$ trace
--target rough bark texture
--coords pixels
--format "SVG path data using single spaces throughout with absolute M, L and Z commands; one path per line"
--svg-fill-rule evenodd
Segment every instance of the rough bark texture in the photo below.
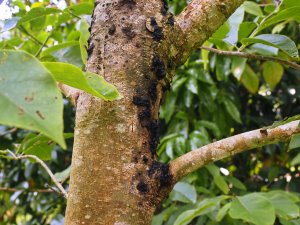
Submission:
M 87 70 L 100 74 L 108 81 L 116 86 L 124 98 L 113 102 L 105 102 L 83 93 L 79 97 L 77 102 L 75 139 L 72 165 L 70 189 L 65 224 L 117 224 L 149 224 L 153 213 L 158 204 L 166 195 L 170 189 L 172 182 L 168 166 L 157 162 L 155 151 L 159 141 L 158 130 L 158 112 L 163 93 L 169 88 L 170 73 L 172 66 L 168 59 L 169 54 L 166 35 L 174 25 L 170 20 L 171 15 L 167 14 L 164 3 L 159 0 L 145 1 L 121 0 L 122 1 L 103 0 L 96 1 L 91 30 L 91 35 L 88 52 L 89 56 Z
M 222 20 L 214 20 L 212 28 L 202 29 L 203 25 L 195 23 L 190 24 L 196 29 L 210 33 L 199 37 L 196 45 L 192 44 L 197 33 L 191 35 L 191 31 L 183 20 L 194 20 L 195 14 L 188 13 L 191 8 L 187 9 L 182 17 L 178 17 L 178 22 L 167 11 L 166 1 L 158 0 L 96 0 L 91 27 L 91 37 L 89 42 L 87 70 L 97 73 L 116 86 L 124 98 L 113 102 L 105 102 L 80 92 L 77 102 L 75 136 L 71 173 L 70 188 L 65 221 L 66 225 L 89 224 L 121 225 L 132 224 L 150 224 L 155 209 L 171 190 L 175 180 L 170 173 L 169 166 L 158 162 L 155 151 L 159 141 L 158 128 L 158 111 L 165 91 L 169 90 L 172 73 L 177 64 L 185 60 L 188 54 L 222 24 L 235 9 L 242 0 L 235 0 L 236 4 L 231 4 Z M 216 2 L 230 2 L 233 0 L 216 0 Z M 208 12 L 203 16 L 211 16 Z

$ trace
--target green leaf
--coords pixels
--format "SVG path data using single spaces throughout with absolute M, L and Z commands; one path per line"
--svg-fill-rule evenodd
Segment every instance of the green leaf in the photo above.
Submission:
M 41 134 L 37 135 L 32 133 L 29 133 L 23 140 L 18 151 L 19 153 L 23 153 L 29 155 L 34 155 L 38 157 L 42 160 L 51 160 L 52 158 L 52 151 L 55 146 L 55 143 L 48 138 Z
M 59 182 L 63 183 L 65 181 L 70 177 L 70 173 L 71 167 L 70 165 L 69 167 L 62 171 L 57 173 L 55 173 L 55 176 Z
M 248 45 L 254 43 L 259 43 L 275 47 L 281 50 L 288 55 L 292 57 L 299 57 L 298 50 L 296 44 L 288 37 L 283 35 L 275 34 L 261 34 L 263 35 L 259 35 L 253 38 L 246 38 L 242 39 L 242 43 L 246 45 Z
M 289 149 L 300 148 L 300 134 L 296 134 L 292 136 L 289 146 Z
M 282 218 L 280 218 L 280 223 L 283 225 L 300 225 L 300 219 L 290 220 L 286 220 Z
M 239 57 L 232 57 L 231 71 L 235 78 L 240 81 L 241 77 L 241 76 L 243 73 L 246 65 L 247 59 Z
M 238 29 L 243 20 L 244 16 L 244 11 L 243 7 L 239 7 L 221 27 L 213 34 L 211 39 L 209 40 L 212 42 L 216 42 L 214 41 L 220 42 L 218 41 L 222 40 L 231 45 L 235 45 L 238 39 Z
M 274 62 L 268 61 L 263 64 L 263 76 L 266 82 L 272 90 L 273 89 L 274 89 L 279 82 L 280 82 L 284 72 L 284 69 L 281 64 Z
M 78 42 L 76 41 L 71 41 L 67 42 L 64 42 L 64 43 L 52 46 L 41 52 L 40 56 L 43 57 L 47 55 L 54 55 L 55 57 L 55 52 L 56 52 L 62 49 L 73 46 L 77 46 L 78 44 Z
M 198 204 L 196 209 L 189 210 L 185 211 L 179 215 L 174 224 L 175 225 L 186 225 L 190 223 L 193 219 L 201 215 L 202 215 L 206 214 L 215 210 L 219 207 L 220 202 L 228 198 L 228 196 L 221 196 L 213 198 L 208 198 L 204 199 Z
M 291 165 L 295 166 L 296 165 L 300 164 L 300 153 L 298 153 L 296 157 L 292 159 L 294 160 L 291 161 Z
M 218 167 L 213 164 L 210 164 L 206 166 L 206 170 L 207 168 L 208 170 L 213 177 L 214 182 L 219 189 L 225 194 L 229 193 L 229 189 L 228 185 L 225 180 L 223 176 L 220 174 L 220 170 L 219 167 Z
M 230 73 L 230 67 L 231 59 L 228 57 L 223 57 L 219 55 L 217 56 L 216 69 L 216 74 L 218 81 L 227 80 L 228 76 Z
M 298 217 L 299 217 L 299 207 L 282 191 L 276 191 L 272 192 L 273 191 L 264 194 L 264 196 L 268 198 L 271 202 L 275 209 L 276 214 L 280 217 L 286 219 L 294 219 Z
M 250 46 L 250 51 L 256 53 L 263 55 L 272 56 L 278 55 L 279 49 L 274 47 L 258 43 L 254 44 Z
M 226 109 L 229 114 L 236 122 L 241 123 L 240 113 L 238 109 L 234 103 L 229 99 L 228 98 L 224 98 L 223 101 L 224 104 Z
M 197 80 L 193 78 L 189 78 L 187 85 L 188 90 L 189 90 L 194 94 L 198 94 L 198 87 Z
M 234 45 L 237 43 L 238 39 L 238 32 L 240 24 L 243 22 L 244 16 L 244 11 L 243 7 L 239 7 L 229 18 L 228 21 L 230 29 L 226 36 L 223 40 L 224 41 L 229 44 Z
M 215 205 L 211 202 L 208 202 L 208 203 L 202 206 L 195 210 L 188 210 L 179 215 L 179 216 L 176 220 L 174 224 L 175 225 L 186 225 L 190 223 L 194 218 L 207 213 L 213 210 Z
M 199 127 L 204 127 L 211 130 L 216 138 L 218 138 L 222 135 L 221 134 L 219 127 L 214 123 L 206 120 L 202 120 L 198 121 L 197 125 L 201 126 Z
M 248 91 L 254 94 L 257 92 L 259 85 L 259 80 L 257 74 L 249 67 L 251 66 L 246 65 L 245 69 L 241 77 L 241 81 L 244 86 L 245 86 Z
M 88 39 L 90 35 L 89 30 L 88 32 L 89 26 L 89 24 L 85 21 L 87 20 L 81 20 L 80 27 L 79 26 L 80 34 L 79 43 L 80 47 L 81 57 L 83 63 L 86 64 L 88 55 L 87 56 L 88 43 Z
M 223 176 L 221 175 L 217 175 L 219 176 L 214 176 L 213 182 L 214 180 L 214 182 L 217 186 L 224 194 L 228 194 L 230 190 L 227 183 L 226 182 Z
M 216 221 L 218 222 L 222 221 L 222 220 L 227 213 L 231 206 L 231 202 L 230 202 L 226 204 L 219 210 L 219 211 L 216 217 Z
M 238 188 L 238 189 L 246 191 L 247 189 L 245 185 L 238 179 L 234 177 L 228 177 L 230 176 L 226 177 L 227 181 L 231 183 L 234 187 Z
M 0 123 L 40 132 L 57 142 L 65 149 L 65 144 L 63 136 L 63 104 L 62 97 L 51 74 L 32 56 L 25 52 L 21 51 L 0 50 Z
M 218 29 L 212 36 L 213 39 L 224 39 L 230 30 L 230 27 L 228 21 L 226 21 L 222 26 L 218 28 Z
M 187 183 L 182 182 L 178 182 L 174 187 L 173 191 L 175 191 L 182 195 L 183 196 L 187 199 L 192 203 L 196 203 L 197 198 L 197 194 L 195 189 L 194 186 L 191 185 Z M 177 200 L 173 198 L 172 201 Z
M 238 197 L 232 202 L 231 207 L 229 211 L 229 214 L 232 218 L 237 219 L 241 219 L 248 222 L 258 225 L 269 225 L 274 224 L 275 220 L 275 210 L 270 201 L 262 195 L 257 193 L 253 193 L 240 197 Z
M 18 21 L 18 25 L 23 24 L 21 23 L 29 22 L 29 21 L 44 17 L 47 15 L 53 14 L 57 14 L 61 12 L 61 10 L 55 8 L 37 7 L 36 8 L 32 8 L 29 12 Z
M 262 24 L 259 30 L 260 31 L 276 23 L 283 21 L 294 20 L 298 22 L 299 24 L 300 20 L 300 16 L 299 12 L 300 8 L 299 4 L 297 7 L 295 4 L 295 7 L 289 8 L 286 9 L 279 12 L 273 16 L 271 17 Z
M 253 15 L 261 17 L 263 16 L 263 13 L 260 7 L 257 3 L 249 1 L 245 1 L 243 4 L 243 6 L 246 12 Z
M 289 8 L 293 8 L 291 7 L 299 6 L 300 8 L 300 1 L 296 0 L 282 0 L 281 4 L 280 5 L 279 10 L 283 10 Z
M 244 22 L 240 24 L 238 31 L 238 40 L 240 40 L 244 38 L 247 38 L 251 33 L 257 26 L 254 22 Z
M 55 62 L 47 62 L 43 63 L 52 74 L 57 81 L 82 90 L 90 94 L 103 99 L 111 101 L 118 99 L 121 97 L 115 87 L 107 82 L 105 80 L 103 77 L 94 73 L 84 72 L 77 67 L 70 64 Z
M 66 12 L 70 11 L 74 14 L 78 16 L 81 15 L 85 14 L 87 15 L 91 15 L 93 11 L 94 7 L 93 4 L 87 2 L 83 2 L 83 3 L 73 5 L 66 9 L 65 10 Z

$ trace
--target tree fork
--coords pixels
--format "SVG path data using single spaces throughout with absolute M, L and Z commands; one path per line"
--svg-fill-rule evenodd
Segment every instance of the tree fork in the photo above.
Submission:
M 204 1 L 194 0 L 181 15 L 175 18 L 167 12 L 167 6 L 165 1 L 157 0 L 148 1 L 142 0 L 96 0 L 91 25 L 91 36 L 89 41 L 87 70 L 101 75 L 109 82 L 115 85 L 124 97 L 120 100 L 112 102 L 104 102 L 85 93 L 80 93 L 77 100 L 75 133 L 69 193 L 65 221 L 65 225 L 82 224 L 103 224 L 107 225 L 150 224 L 155 209 L 171 190 L 176 180 L 170 172 L 169 166 L 158 162 L 155 150 L 159 142 L 158 129 L 158 112 L 165 91 L 169 89 L 173 70 L 186 59 L 189 54 L 209 37 L 243 1 L 241 0 L 226 0 Z M 197 17 L 196 9 L 203 13 L 201 20 Z M 213 17 L 215 12 L 217 17 L 222 13 L 220 18 L 209 21 Z

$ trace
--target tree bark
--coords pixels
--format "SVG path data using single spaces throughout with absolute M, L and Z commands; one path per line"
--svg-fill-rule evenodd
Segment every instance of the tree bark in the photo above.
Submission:
M 247 132 L 240 134 L 224 139 L 220 140 L 189 152 L 181 156 L 174 160 L 170 164 L 170 172 L 172 175 L 174 180 L 179 180 L 183 177 L 199 168 L 204 166 L 208 164 L 239 153 L 248 150 L 260 147 L 266 145 L 279 142 L 283 142 L 287 141 L 295 134 L 300 133 L 300 120 L 296 120 L 277 127 L 271 128 L 263 128 Z
M 123 0 L 119 1 L 103 0 L 96 2 L 92 20 L 91 35 L 88 51 L 89 55 L 87 70 L 97 73 L 116 86 L 124 98 L 113 102 L 105 102 L 84 93 L 80 94 L 77 102 L 75 138 L 68 203 L 66 214 L 65 224 L 113 224 L 117 225 L 134 224 L 150 224 L 153 213 L 157 205 L 166 195 L 170 190 L 172 181 L 168 167 L 157 162 L 155 150 L 159 140 L 158 133 L 158 112 L 163 93 L 168 87 L 172 65 L 168 65 L 167 32 L 174 24 L 169 22 L 171 15 L 167 14 L 165 4 L 159 0 L 144 1 Z
M 159 141 L 158 130 L 158 111 L 165 91 L 169 89 L 173 71 L 177 65 L 183 62 L 191 52 L 208 38 L 242 2 L 242 0 L 228 0 L 202 1 L 196 0 L 185 10 L 181 16 L 175 18 L 167 12 L 166 1 L 156 0 L 96 0 L 91 25 L 91 36 L 89 41 L 87 70 L 102 75 L 109 82 L 115 85 L 124 97 L 120 100 L 112 102 L 104 102 L 85 93 L 79 93 L 77 102 L 75 136 L 69 193 L 65 221 L 65 225 L 86 224 L 124 225 L 131 224 L 150 224 L 152 216 L 156 208 L 171 190 L 176 181 L 170 172 L 169 166 L 158 162 L 155 150 Z M 210 23 L 211 13 L 223 13 L 220 19 L 214 19 Z M 193 10 L 199 10 L 204 13 L 201 18 L 194 19 L 200 15 Z

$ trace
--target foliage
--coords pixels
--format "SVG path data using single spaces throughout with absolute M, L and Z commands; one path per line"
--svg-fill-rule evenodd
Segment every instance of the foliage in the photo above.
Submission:
M 12 149 L 19 153 L 34 154 L 43 159 L 62 181 L 68 179 L 72 140 L 69 132 L 73 132 L 74 110 L 66 99 L 59 94 L 54 82 L 58 81 L 83 90 L 95 96 L 108 100 L 113 100 L 121 97 L 113 86 L 105 82 L 103 78 L 83 71 L 87 56 L 86 50 L 88 37 L 87 32 L 93 7 L 93 0 L 82 0 L 78 5 L 71 2 L 60 9 L 46 0 L 42 2 L 16 0 L 8 3 L 13 11 L 13 17 L 3 22 L 0 44 L 0 123 L 13 127 L 0 126 L 0 149 Z M 300 113 L 300 72 L 278 63 L 223 56 L 203 50 L 196 50 L 184 65 L 178 68 L 170 90 L 160 111 L 161 125 L 161 141 L 156 153 L 162 162 L 167 162 L 191 150 L 225 137 L 260 127 L 270 125 L 274 121 L 283 119 Z M 295 135 L 290 144 L 277 144 L 226 159 L 215 164 L 211 164 L 189 175 L 177 184 L 167 200 L 162 205 L 160 211 L 153 219 L 153 225 L 168 224 L 222 224 L 281 224 L 285 225 L 300 224 L 299 205 L 299 173 L 300 155 L 297 151 L 300 145 L 300 135 Z M 204 45 L 228 51 L 243 51 L 264 56 L 272 56 L 286 60 L 299 62 L 299 11 L 300 5 L 298 0 L 284 0 L 278 8 L 270 1 L 245 1 L 244 3 L 230 18 Z M 17 188 L 17 192 L 0 192 L 0 224 L 62 224 L 65 205 L 64 199 L 56 193 L 37 193 L 51 182 L 46 173 L 31 161 L 18 162 L 1 158 L 0 163 L 0 187 Z M 182 0 L 174 0 L 169 2 L 171 12 L 178 14 L 187 3 Z M 63 137 L 68 138 L 66 151 L 52 141 L 64 146 Z M 21 80 L 38 81 L 30 85 Z M 31 77 L 38 75 L 45 77 L 39 80 Z M 22 59 L 30 60 L 30 65 L 23 63 Z M 49 123 L 53 118 L 61 124 Z M 24 115 L 19 115 L 20 107 L 24 110 Z M 31 130 L 15 129 L 14 126 Z M 32 93 L 43 94 L 32 97 Z M 64 131 L 61 125 L 64 117 Z
M 189 151 L 200 147 L 214 140 L 272 124 L 272 121 L 281 120 L 299 113 L 299 90 L 300 72 L 275 62 L 267 61 L 259 61 L 235 57 L 221 56 L 203 49 L 194 53 L 185 64 L 178 69 L 172 85 L 171 91 L 166 98 L 160 114 L 163 126 L 161 143 L 158 148 L 159 157 L 163 162 L 167 162 Z M 161 212 L 154 217 L 152 225 L 215 224 L 227 225 L 240 224 L 300 224 L 299 203 L 299 166 L 300 162 L 299 143 L 300 138 L 297 134 L 291 141 L 290 146 L 283 144 L 276 144 L 264 147 L 263 151 L 247 152 L 205 167 L 184 178 L 180 183 L 180 189 L 176 185 L 169 197 L 163 204 Z M 282 59 L 299 61 L 297 45 L 300 39 L 299 32 L 299 18 L 290 13 L 299 6 L 299 1 L 284 1 L 277 9 L 272 2 L 246 1 L 231 17 L 204 45 L 227 51 L 243 51 L 253 54 L 278 57 Z M 171 1 L 172 9 L 176 14 L 183 8 L 182 1 Z M 280 123 L 274 123 L 275 127 Z

